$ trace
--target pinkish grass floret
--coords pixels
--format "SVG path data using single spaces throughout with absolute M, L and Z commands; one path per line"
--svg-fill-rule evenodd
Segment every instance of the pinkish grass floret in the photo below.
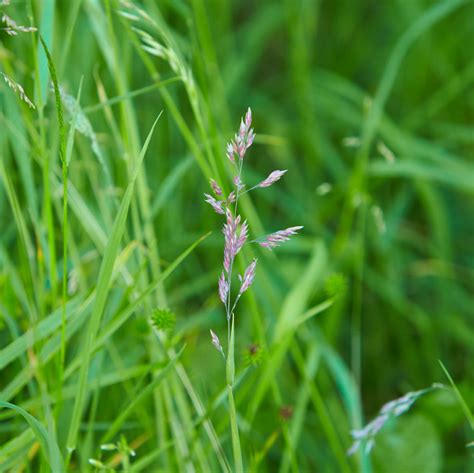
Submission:
M 210 204 L 216 213 L 226 216 L 226 221 L 223 226 L 224 242 L 223 270 L 218 281 L 218 289 L 219 297 L 225 307 L 229 326 L 234 314 L 234 310 L 240 297 L 251 285 L 255 279 L 257 260 L 255 259 L 249 264 L 243 275 L 239 277 L 241 283 L 239 291 L 232 304 L 231 299 L 232 273 L 233 265 L 236 256 L 246 243 L 256 243 L 271 250 L 286 241 L 304 227 L 300 226 L 290 227 L 265 236 L 256 240 L 248 241 L 249 228 L 247 222 L 242 220 L 238 212 L 238 200 L 242 195 L 255 189 L 269 187 L 282 178 L 288 170 L 275 170 L 270 173 L 267 178 L 252 187 L 246 189 L 246 185 L 242 182 L 242 170 L 245 156 L 247 151 L 254 142 L 255 134 L 251 127 L 252 121 L 252 115 L 250 107 L 242 121 L 241 119 L 239 130 L 232 141 L 226 146 L 226 153 L 227 157 L 235 169 L 235 173 L 232 181 L 234 189 L 225 197 L 222 188 L 214 179 L 210 179 L 210 186 L 215 197 L 209 194 L 205 194 L 205 201 Z M 217 336 L 213 334 L 212 340 L 217 349 L 221 345 L 214 343 Z

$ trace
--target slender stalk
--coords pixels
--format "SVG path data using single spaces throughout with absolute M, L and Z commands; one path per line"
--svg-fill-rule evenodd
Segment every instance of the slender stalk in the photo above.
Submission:
M 238 295 L 231 309 L 231 290 L 232 274 L 234 258 L 231 258 L 227 281 L 229 290 L 228 288 L 227 300 L 225 305 L 227 318 L 228 334 L 228 353 L 226 361 L 226 370 L 229 413 L 234 461 L 234 467 L 237 472 L 243 472 L 243 463 L 242 456 L 235 403 L 233 395 L 233 387 L 235 375 L 235 370 L 234 347 L 235 342 L 234 331 L 234 310 L 241 295 Z M 240 188 L 237 185 L 234 213 L 234 218 L 237 218 L 238 201 Z M 238 167 L 238 176 L 240 180 L 244 160 L 240 160 Z
M 62 290 L 62 300 L 61 323 L 61 341 L 60 364 L 61 376 L 64 369 L 65 358 L 66 354 L 66 315 L 67 293 L 67 255 L 68 249 L 67 242 L 68 220 L 68 202 L 67 198 L 68 186 L 68 169 L 67 164 L 63 161 L 62 166 L 63 188 L 63 267 Z
M 237 422 L 236 411 L 234 399 L 233 394 L 233 389 L 231 385 L 227 385 L 228 398 L 229 402 L 229 412 L 231 423 L 232 446 L 233 446 L 234 463 L 235 471 L 238 473 L 244 473 L 243 465 L 239 434 Z
M 226 371 L 228 400 L 229 406 L 229 413 L 231 429 L 232 446 L 233 450 L 235 472 L 239 473 L 243 473 L 243 464 L 241 447 L 237 419 L 237 415 L 235 403 L 233 395 L 233 387 L 235 376 L 234 345 L 234 316 L 232 313 L 231 318 L 230 342 L 228 346 L 228 351 Z
M 227 319 L 228 331 L 228 345 L 230 344 L 230 340 L 231 332 L 230 328 L 231 322 L 231 318 L 233 318 L 233 312 L 240 297 L 240 295 L 237 297 L 231 309 L 230 310 L 231 302 L 231 288 L 232 282 L 233 262 L 234 258 L 232 258 L 230 262 L 230 267 L 228 272 L 228 276 L 227 280 L 228 286 L 227 300 L 225 306 Z M 240 189 L 241 188 L 237 187 L 236 194 L 234 212 L 234 218 L 238 217 L 237 216 L 239 193 Z M 242 171 L 243 163 L 242 159 L 237 167 L 238 167 L 238 177 L 240 181 Z

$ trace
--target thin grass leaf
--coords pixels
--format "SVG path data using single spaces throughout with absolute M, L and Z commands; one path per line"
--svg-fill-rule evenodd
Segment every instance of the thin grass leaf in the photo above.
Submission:
M 56 331 L 61 325 L 61 309 L 58 309 L 40 321 L 35 328 L 31 328 L 23 334 L 18 337 L 12 342 L 0 351 L 0 369 L 4 368 L 9 364 L 16 360 L 37 342 L 43 340 Z M 67 320 L 76 315 L 78 309 L 81 304 L 87 305 L 91 300 L 90 296 L 86 301 L 82 302 L 79 297 L 69 301 L 66 308 Z
M 53 437 L 39 421 L 19 406 L 5 401 L 0 401 L 0 407 L 12 409 L 22 416 L 27 421 L 41 446 L 43 452 L 52 471 L 60 473 L 65 471 L 65 469 L 61 453 L 57 444 Z
M 83 77 L 82 75 L 80 82 L 76 99 L 75 105 L 72 116 L 66 146 L 65 160 L 66 166 L 69 166 L 72 154 L 72 149 L 73 151 L 75 133 L 77 120 L 80 108 L 80 101 L 82 89 L 83 81 Z
M 97 284 L 96 297 L 89 325 L 86 331 L 85 338 L 85 344 L 83 352 L 83 362 L 81 366 L 78 394 L 74 406 L 68 436 L 67 447 L 70 454 L 76 447 L 78 431 L 84 408 L 87 383 L 86 383 L 92 351 L 92 348 L 97 335 L 106 301 L 113 270 L 119 247 L 125 228 L 125 224 L 133 193 L 135 181 L 137 177 L 142 162 L 147 150 L 155 127 L 161 115 L 154 122 L 138 158 L 135 164 L 135 168 L 122 201 L 112 229 L 110 238 L 106 248 L 103 260 L 101 266 Z
M 464 398 L 460 392 L 451 376 L 441 360 L 437 360 L 441 366 L 441 367 L 449 381 L 455 393 L 459 403 L 467 419 L 472 430 L 474 431 L 474 416 L 466 402 Z
M 35 101 L 40 109 L 46 105 L 49 85 L 49 74 L 48 59 L 43 45 L 39 43 L 37 45 L 37 55 L 36 59 L 37 63 L 37 78 L 35 90 Z M 40 41 L 44 38 L 44 45 L 52 45 L 55 14 L 55 0 L 49 0 L 42 3 L 40 13 L 41 17 L 39 31 L 41 32 Z
M 83 113 L 88 114 L 93 113 L 102 110 L 102 109 L 111 105 L 119 104 L 132 98 L 134 98 L 150 92 L 161 87 L 165 87 L 169 85 L 180 81 L 179 77 L 174 76 L 157 82 L 139 89 L 131 91 L 121 96 L 113 97 L 102 102 L 96 105 L 89 106 L 83 108 Z
M 411 159 L 409 160 L 398 160 L 393 164 L 381 161 L 376 161 L 370 164 L 368 170 L 370 174 L 379 178 L 402 178 L 419 179 L 447 185 L 456 190 L 462 191 L 470 194 L 474 194 L 474 169 L 468 166 L 458 172 L 454 170 L 442 168 L 429 163 Z
M 64 119 L 63 108 L 60 93 L 59 85 L 54 64 L 49 50 L 44 39 L 40 33 L 39 38 L 45 52 L 47 60 L 47 65 L 53 86 L 55 98 L 56 112 L 58 121 L 59 135 L 59 141 L 60 143 L 59 148 L 60 158 L 62 163 L 65 163 L 65 134 Z

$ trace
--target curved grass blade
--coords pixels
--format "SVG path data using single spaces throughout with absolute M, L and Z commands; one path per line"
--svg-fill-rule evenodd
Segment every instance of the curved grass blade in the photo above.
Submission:
M 24 418 L 28 423 L 33 431 L 41 446 L 43 452 L 52 471 L 60 473 L 65 471 L 63 460 L 58 446 L 56 442 L 43 425 L 34 417 L 17 405 L 4 401 L 0 401 L 0 407 L 12 409 L 24 417 Z
M 441 360 L 438 360 L 456 395 L 459 403 L 462 408 L 471 428 L 474 432 L 474 416 L 462 395 L 456 385 L 454 381 L 449 373 L 447 369 L 444 365 Z

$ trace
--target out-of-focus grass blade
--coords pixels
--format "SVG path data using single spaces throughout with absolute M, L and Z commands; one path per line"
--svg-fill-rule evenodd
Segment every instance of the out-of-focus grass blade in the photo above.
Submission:
M 118 104 L 122 102 L 142 95 L 152 91 L 158 88 L 165 87 L 169 85 L 181 81 L 180 77 L 174 76 L 167 79 L 161 80 L 149 85 L 142 88 L 131 91 L 123 95 L 110 98 L 101 103 L 83 108 L 83 113 L 88 114 L 93 113 L 111 105 Z
M 328 299 L 310 309 L 294 320 L 292 327 L 293 329 L 297 329 L 299 326 L 311 318 L 321 313 L 333 305 L 334 301 L 333 299 Z
M 93 388 L 113 386 L 138 377 L 146 375 L 154 366 L 146 365 L 138 365 L 131 368 L 125 368 L 119 371 L 107 373 L 100 373 L 98 376 L 88 379 L 88 387 Z M 39 408 L 44 400 L 37 396 L 29 399 L 22 403 L 22 407 L 27 410 L 34 410 Z M 62 389 L 61 401 L 74 398 L 78 387 L 76 384 L 72 384 Z M 51 392 L 49 397 L 46 400 L 51 403 L 55 403 L 57 401 L 56 392 Z M 0 414 L 0 422 L 13 416 L 15 414 L 8 412 Z
M 327 258 L 327 251 L 322 241 L 317 241 L 312 252 L 310 260 L 302 276 L 297 282 L 285 299 L 276 325 L 273 340 L 275 344 L 287 331 L 293 327 L 295 322 L 300 314 L 304 313 L 308 298 L 315 285 L 316 281 L 321 278 L 326 266 Z
M 456 172 L 450 169 L 443 169 L 428 162 L 422 162 L 410 160 L 398 160 L 392 163 L 381 161 L 372 162 L 369 166 L 369 173 L 374 176 L 386 178 L 397 177 L 422 179 L 437 182 L 448 185 L 456 189 L 474 194 L 474 170 L 469 168 L 466 164 L 464 172 Z
M 291 440 L 290 444 L 296 450 L 299 439 L 305 420 L 306 404 L 311 400 L 317 417 L 319 418 L 320 427 L 326 437 L 335 459 L 338 465 L 338 471 L 350 473 L 351 469 L 339 435 L 340 429 L 333 420 L 334 418 L 327 407 L 319 388 L 314 378 L 319 367 L 322 353 L 326 348 L 318 337 L 313 336 L 308 342 L 308 351 L 303 355 L 297 343 L 293 343 L 290 349 L 293 359 L 298 367 L 303 381 L 295 406 L 294 413 L 291 420 L 291 425 L 289 433 Z M 291 455 L 295 453 L 286 450 L 279 473 L 283 473 L 289 470 Z
M 363 131 L 361 148 L 360 153 L 363 155 L 368 152 L 369 147 L 374 136 L 383 112 L 383 109 L 391 91 L 403 60 L 410 48 L 418 38 L 433 26 L 437 22 L 444 18 L 462 5 L 468 2 L 468 0 L 448 0 L 435 4 L 412 25 L 403 35 L 397 43 L 391 54 L 372 104 L 369 110 Z
M 139 156 L 135 164 L 135 168 L 123 198 L 116 218 L 111 233 L 100 269 L 97 286 L 95 302 L 89 325 L 86 331 L 85 338 L 85 344 L 82 355 L 83 359 L 79 377 L 79 387 L 73 411 L 68 435 L 67 446 L 70 453 L 75 450 L 80 421 L 83 413 L 87 383 L 86 384 L 93 344 L 96 338 L 107 296 L 115 262 L 118 252 L 120 243 L 125 229 L 125 225 L 134 189 L 134 185 L 142 162 L 149 144 L 155 127 L 161 115 L 154 122 Z
M 340 392 L 350 419 L 352 418 L 353 428 L 360 429 L 363 425 L 362 407 L 358 392 L 357 387 L 351 374 L 341 358 L 331 347 L 324 343 L 321 334 L 318 334 L 319 343 L 325 344 L 322 352 L 323 356 Z M 360 466 L 362 472 L 367 473 L 371 472 L 370 455 L 363 453 L 361 457 L 361 462 Z
M 102 438 L 100 443 L 102 444 L 107 442 L 120 430 L 121 426 L 126 419 L 133 411 L 147 396 L 151 394 L 156 387 L 163 381 L 179 359 L 184 351 L 184 345 L 179 352 L 172 358 L 153 380 L 149 385 L 142 389 L 129 401 L 127 401 L 123 409 L 121 409 L 120 413 Z
M 153 201 L 151 211 L 151 217 L 155 217 L 162 207 L 166 204 L 167 200 L 170 196 L 174 189 L 181 181 L 186 172 L 190 169 L 195 160 L 191 157 L 188 157 L 176 166 L 170 174 L 166 178 L 163 182 L 158 191 L 156 196 Z
M 80 82 L 74 110 L 72 117 L 66 145 L 65 160 L 67 166 L 69 166 L 70 161 L 72 153 L 74 142 L 75 132 L 78 114 L 80 107 L 80 100 L 82 89 L 83 81 L 83 77 L 82 75 Z
M 28 285 L 32 290 L 34 286 L 33 282 L 34 280 L 35 264 L 34 255 L 35 253 L 34 248 L 23 213 L 12 181 L 9 174 L 6 169 L 4 164 L 4 160 L 0 158 L 0 178 L 3 182 L 6 193 L 11 206 L 15 222 L 17 226 L 21 242 L 20 248 L 24 253 L 25 259 L 28 261 L 26 274 L 28 279 Z M 29 315 L 33 321 L 36 317 L 36 310 Z M 28 290 L 30 298 L 33 297 Z
M 35 90 L 35 101 L 39 107 L 45 106 L 48 89 L 49 75 L 48 60 L 45 51 L 39 42 L 37 48 L 38 59 L 39 79 L 38 87 Z M 44 43 L 50 46 L 51 48 L 53 36 L 53 29 L 55 14 L 55 0 L 45 0 L 40 4 L 42 5 L 40 28 L 41 34 L 44 39 Z
M 17 405 L 4 401 L 0 401 L 0 407 L 12 409 L 24 417 L 24 418 L 28 423 L 33 431 L 40 444 L 52 471 L 60 473 L 65 471 L 63 460 L 57 443 L 43 425 L 34 417 Z
M 32 214 L 32 219 L 36 224 L 39 220 L 38 213 L 38 190 L 35 185 L 33 169 L 33 162 L 30 158 L 30 145 L 26 137 L 23 118 L 20 112 L 20 107 L 15 97 L 10 94 L 2 98 L 5 105 L 5 115 L 0 112 L 0 119 L 2 126 L 2 136 L 5 140 L 5 145 L 7 141 L 14 151 L 13 154 L 19 168 L 23 186 L 30 211 Z M 11 129 L 11 123 L 15 123 L 17 126 L 14 132 Z
M 291 440 L 289 444 L 293 447 L 290 449 L 286 447 L 279 471 L 281 473 L 285 473 L 289 471 L 291 463 L 291 458 L 297 448 L 306 417 L 307 406 L 310 395 L 310 391 L 307 384 L 312 383 L 320 363 L 320 351 L 313 340 L 312 345 L 308 350 L 306 354 L 306 363 L 302 362 L 302 357 L 300 353 L 292 355 L 302 374 L 302 382 L 299 387 L 297 396 L 295 398 L 295 405 L 291 419 L 289 430 L 289 436 Z M 296 344 L 293 348 L 296 350 Z
M 0 449 L 0 471 L 12 471 L 13 467 L 20 458 L 25 456 L 35 439 L 35 433 L 29 428 L 5 444 Z M 11 411 L 12 415 L 16 415 L 16 411 Z
M 34 329 L 30 329 L 22 335 L 17 338 L 11 343 L 0 351 L 0 369 L 2 369 L 27 351 L 35 343 L 47 337 L 57 329 L 61 323 L 61 309 L 58 309 L 41 321 Z M 79 299 L 74 299 L 68 303 L 66 310 L 68 319 L 74 314 L 76 314 L 76 310 L 80 303 Z M 90 299 L 84 303 L 86 304 L 90 303 Z
M 35 368 L 29 363 L 22 369 L 8 385 L 4 387 L 0 393 L 0 399 L 9 400 L 24 387 L 27 382 L 35 375 Z M 57 333 L 46 342 L 37 356 L 37 361 L 38 365 L 43 366 L 57 353 L 60 347 L 61 333 Z M 84 306 L 73 315 L 75 316 L 70 318 L 70 322 L 66 329 L 66 340 L 68 339 L 82 327 L 90 310 L 91 301 L 87 306 Z
M 271 351 L 267 361 L 262 369 L 262 373 L 249 406 L 247 418 L 251 420 L 255 415 L 267 391 L 274 379 L 278 370 L 291 343 L 295 328 L 294 324 L 300 314 L 305 312 L 305 307 L 311 293 L 320 279 L 326 267 L 327 259 L 327 251 L 322 241 L 317 241 L 305 270 L 297 281 L 285 300 L 276 325 L 272 342 Z
M 455 383 L 444 364 L 439 360 L 438 360 L 442 368 L 452 387 L 458 399 L 458 401 L 462 408 L 469 423 L 472 430 L 474 431 L 474 416 Z

